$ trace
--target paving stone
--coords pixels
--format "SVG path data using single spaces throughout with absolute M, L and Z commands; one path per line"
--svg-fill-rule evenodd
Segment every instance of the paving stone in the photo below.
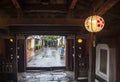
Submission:
M 50 48 L 42 48 L 44 49 L 40 52 L 39 53 L 38 55 L 33 56 L 31 60 L 28 62 L 27 66 L 30 67 L 54 67 L 63 66 L 64 67 L 65 66 L 64 59 L 61 59 L 59 53 L 60 55 L 60 50 L 59 49 L 57 50 L 54 48 L 48 47 Z
M 74 82 L 69 80 L 71 80 L 70 76 L 69 78 L 65 72 L 53 72 L 55 71 L 51 72 L 52 71 L 49 72 L 45 71 L 47 72 L 34 73 L 34 72 L 29 73 L 31 72 L 27 73 L 28 72 L 21 74 L 17 74 L 19 75 L 18 78 L 19 79 L 18 82 Z

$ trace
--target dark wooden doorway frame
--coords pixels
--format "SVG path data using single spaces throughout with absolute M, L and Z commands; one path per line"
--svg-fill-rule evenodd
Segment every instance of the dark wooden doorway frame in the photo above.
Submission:
M 51 71 L 51 70 L 57 70 L 60 69 L 60 70 L 66 70 L 66 63 L 65 63 L 65 66 L 57 66 L 57 67 L 55 67 L 53 66 L 53 67 L 27 67 L 27 61 L 26 58 L 27 56 L 26 56 L 27 53 L 26 53 L 26 50 L 25 50 L 25 58 L 24 59 L 25 59 L 26 64 L 25 64 L 25 70 L 50 70 Z M 60 34 L 54 34 L 54 32 L 53 33 L 50 32 L 50 34 L 49 33 L 48 34 L 44 33 L 44 34 L 39 34 L 39 35 L 58 35 L 58 36 L 65 36 L 66 38 L 67 34 L 62 34 L 60 33 Z M 30 36 L 30 34 L 27 35 L 25 39 L 27 39 L 27 37 L 29 37 Z M 65 62 L 66 62 L 66 54 L 65 54 L 65 59 L 64 60 L 65 60 Z M 25 45 L 28 46 L 26 45 L 26 40 L 25 40 Z M 33 34 L 33 35 L 36 35 L 36 34 Z M 49 31 L 48 31 L 49 32 Z M 26 48 L 25 48 L 26 49 Z

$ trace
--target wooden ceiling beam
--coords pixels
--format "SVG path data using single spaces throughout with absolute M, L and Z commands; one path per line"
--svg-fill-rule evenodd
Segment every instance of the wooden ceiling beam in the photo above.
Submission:
M 78 0 L 72 0 L 71 4 L 70 5 L 69 9 L 72 10 L 74 9 Z
M 21 9 L 21 7 L 18 1 L 16 0 L 11 0 L 16 9 Z
M 119 0 L 108 0 L 103 4 L 100 5 L 102 6 L 99 6 L 95 12 L 95 14 L 99 15 L 103 15 L 104 14 L 117 3 Z
M 102 5 L 104 4 L 104 0 L 101 0 L 97 1 L 99 0 L 95 0 L 92 5 L 93 11 L 97 11 L 101 6 Z
M 78 0 L 72 0 L 71 4 L 70 4 L 68 13 L 67 17 L 69 18 L 73 18 L 74 17 L 73 14 L 73 10 L 75 7 Z
M 62 14 L 67 13 L 67 11 L 57 10 L 24 10 L 24 12 L 29 13 L 64 13 Z
M 30 9 L 35 10 L 65 10 L 66 12 L 67 8 L 66 5 L 59 5 L 55 4 L 51 5 L 52 4 L 47 5 L 35 4 L 25 4 L 24 6 L 24 10 L 32 10 Z
M 18 18 L 21 18 L 23 16 L 22 9 L 18 1 L 19 0 L 11 0 L 17 11 Z
M 0 19 L 0 25 L 1 27 L 4 26 L 20 25 L 69 25 L 78 26 L 82 26 L 84 22 L 84 20 L 72 18 L 65 18 L 67 19 L 63 18 L 57 18 L 51 19 L 53 18 L 49 19 L 48 18 L 44 19 L 37 19 L 35 18 L 31 19 L 27 19 L 23 18 L 21 19 L 14 18 L 16 19 Z

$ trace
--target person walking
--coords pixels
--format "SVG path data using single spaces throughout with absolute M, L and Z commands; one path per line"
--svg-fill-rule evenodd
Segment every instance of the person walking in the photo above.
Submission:
M 61 54 L 60 55 L 62 59 L 64 55 L 64 47 L 62 45 L 61 52 Z

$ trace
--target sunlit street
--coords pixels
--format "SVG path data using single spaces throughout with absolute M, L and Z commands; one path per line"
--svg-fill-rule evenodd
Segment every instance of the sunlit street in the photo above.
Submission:
M 60 49 L 52 48 L 53 47 L 50 47 L 46 48 L 42 48 L 44 49 L 40 51 L 38 55 L 34 55 L 30 61 L 28 63 L 28 67 L 55 67 L 58 66 L 56 67 L 61 66 L 65 66 L 64 57 L 62 59 L 60 56 Z

